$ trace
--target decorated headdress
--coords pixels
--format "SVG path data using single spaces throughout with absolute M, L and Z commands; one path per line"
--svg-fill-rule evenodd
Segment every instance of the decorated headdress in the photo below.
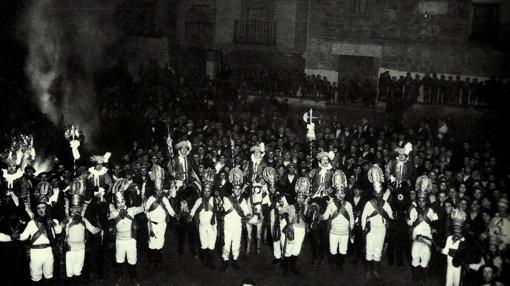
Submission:
M 347 186 L 348 182 L 346 176 L 344 172 L 340 170 L 336 170 L 333 175 L 332 178 L 332 184 L 336 190 L 344 190 Z
M 81 195 L 77 194 L 73 194 L 70 198 L 69 202 L 71 207 L 74 206 L 82 206 L 83 204 L 83 197 Z
M 295 187 L 296 194 L 301 194 L 307 196 L 308 196 L 311 186 L 311 185 L 310 181 L 308 177 L 301 177 L 297 179 Z
M 462 226 L 464 223 L 467 217 L 465 212 L 461 210 L 457 209 L 454 209 L 451 214 L 452 221 L 454 226 Z
M 71 183 L 69 187 L 70 194 L 71 196 L 76 195 L 84 196 L 85 192 L 86 187 L 84 181 L 78 178 L 75 178 Z
M 420 191 L 426 192 L 430 192 L 432 190 L 433 184 L 432 186 L 432 181 L 428 176 L 424 175 L 418 177 L 416 181 L 415 189 L 419 192 Z
M 102 155 L 95 155 L 91 157 L 91 161 L 97 164 L 103 164 L 108 163 L 109 160 L 111 156 L 111 154 L 110 152 L 106 152 L 105 154 L 101 156 Z
M 334 159 L 335 155 L 333 151 L 326 152 L 324 151 L 319 153 L 318 153 L 316 157 L 318 161 L 319 160 L 320 161 L 323 157 L 327 157 L 330 161 Z
M 373 184 L 374 190 L 376 193 L 380 193 L 382 191 L 382 187 L 381 185 L 384 181 L 384 174 L 381 168 L 376 164 L 375 164 L 367 171 L 368 180 Z
M 243 173 L 241 169 L 237 167 L 231 170 L 228 177 L 230 182 L 233 186 L 241 186 L 243 183 Z
M 251 147 L 250 150 L 250 152 L 253 152 L 258 151 L 262 153 L 265 153 L 265 146 L 263 142 L 259 144 Z
M 162 190 L 163 184 L 164 179 L 165 175 L 164 169 L 159 166 L 155 164 L 152 167 L 150 172 L 149 173 L 151 180 L 153 180 L 155 185 L 155 188 L 158 190 Z
M 49 198 L 52 187 L 50 183 L 46 181 L 42 181 L 38 184 L 37 185 L 35 191 L 35 195 L 36 201 L 40 201 L 47 202 Z
M 116 204 L 120 201 L 125 201 L 124 195 L 123 192 L 115 192 L 114 195 L 114 203 Z
M 277 179 L 277 174 L 276 170 L 272 167 L 269 166 L 265 168 L 262 174 L 263 178 L 267 183 L 267 184 L 274 187 Z
M 181 141 L 175 145 L 175 148 L 179 150 L 179 149 L 184 148 L 188 148 L 190 152 L 192 148 L 192 146 L 191 142 L 187 140 L 182 140 L 184 141 Z
M 205 185 L 205 182 L 213 182 L 216 174 L 214 170 L 211 168 L 207 168 L 206 170 L 205 168 L 203 175 L 202 174 L 202 179 Z
M 126 190 L 127 190 L 130 184 L 128 180 L 124 178 L 116 181 L 113 186 L 112 191 L 114 193 L 122 193 Z
M 413 149 L 413 148 L 412 144 L 408 142 L 408 144 L 407 142 L 403 148 L 396 148 L 395 151 L 398 155 L 404 155 L 408 156 Z

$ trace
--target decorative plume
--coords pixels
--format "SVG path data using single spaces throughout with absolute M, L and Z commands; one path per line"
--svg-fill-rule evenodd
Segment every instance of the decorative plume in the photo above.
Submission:
M 272 167 L 269 166 L 265 168 L 262 175 L 265 181 L 271 186 L 275 186 L 276 178 L 277 178 L 277 174 L 276 170 Z
M 346 188 L 348 183 L 347 180 L 346 176 L 344 172 L 340 170 L 336 170 L 333 175 L 332 179 L 332 183 L 336 190 L 342 190 Z
M 406 144 L 405 145 L 403 149 L 405 155 L 409 155 L 410 153 L 411 151 L 412 153 L 413 148 L 412 144 L 409 142 Z

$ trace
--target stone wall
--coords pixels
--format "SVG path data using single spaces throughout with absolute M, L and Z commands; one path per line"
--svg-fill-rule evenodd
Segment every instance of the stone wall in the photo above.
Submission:
M 465 46 L 446 46 L 438 45 L 432 46 L 401 44 L 393 44 L 391 45 L 384 45 L 381 62 L 381 67 L 389 68 L 399 70 L 417 72 L 430 72 L 447 73 L 476 76 L 509 75 L 510 65 L 508 54 L 503 52 Z
M 509 55 L 493 47 L 474 47 L 469 42 L 471 23 L 471 0 L 436 0 L 432 1 L 412 0 L 382 0 L 378 1 L 366 0 L 323 0 L 311 2 L 311 13 L 310 34 L 305 55 L 307 70 L 341 71 L 342 67 L 338 65 L 338 56 L 344 55 L 355 56 L 374 57 L 374 63 L 379 63 L 380 67 L 404 71 L 419 72 L 432 72 L 479 76 L 503 75 L 508 76 L 510 72 Z M 501 10 L 509 9 L 507 4 L 502 4 Z M 354 7 L 357 2 L 363 7 Z M 507 28 L 503 22 L 501 28 Z M 426 11 L 428 18 L 424 17 Z
M 364 0 L 322 0 L 320 1 L 312 1 L 312 10 L 313 20 L 310 28 L 313 36 L 330 41 L 335 41 L 348 38 L 355 39 L 362 39 L 367 38 L 418 41 L 466 42 L 470 33 L 470 26 L 471 0 L 436 0 L 432 2 L 417 0 L 380 0 L 376 1 Z M 420 8 L 420 4 L 425 3 L 435 3 L 439 7 L 446 7 L 446 9 L 439 9 L 428 8 L 430 16 L 426 18 Z M 357 10 L 354 6 L 356 2 L 365 4 L 362 8 Z M 430 12 L 438 10 L 434 13 Z

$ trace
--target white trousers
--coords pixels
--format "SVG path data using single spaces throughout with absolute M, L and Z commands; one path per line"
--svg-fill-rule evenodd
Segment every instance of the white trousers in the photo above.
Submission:
M 155 224 L 150 221 L 147 223 L 151 224 L 152 230 L 154 234 L 154 236 L 149 236 L 149 240 L 148 245 L 149 249 L 155 250 L 159 250 L 163 248 L 165 240 L 165 235 L 167 226 L 167 222 L 158 222 L 158 224 Z
M 426 244 L 422 242 L 418 241 L 415 240 L 412 245 L 411 253 L 412 259 L 412 266 L 415 267 L 420 266 L 424 268 L 427 268 L 429 262 L 431 257 L 431 252 L 430 247 Z
M 298 227 L 294 227 L 294 240 L 291 241 L 289 240 L 286 241 L 286 235 L 282 232 L 280 241 L 281 249 L 285 249 L 284 257 L 288 257 L 293 256 L 297 256 L 300 254 L 302 246 L 306 233 L 306 229 L 304 228 Z
M 53 278 L 53 267 L 54 259 L 51 247 L 40 249 L 30 249 L 30 262 L 29 267 L 30 265 L 31 280 L 35 282 L 40 281 L 44 274 L 44 278 L 49 279 Z
M 446 286 L 458 286 L 460 285 L 461 271 L 462 267 L 457 267 L 453 266 L 452 259 L 451 257 L 448 257 L 447 265 L 446 282 Z
M 80 249 L 82 250 L 72 250 L 67 252 L 66 255 L 66 271 L 67 277 L 80 276 L 84 265 L 85 253 L 85 249 Z
M 329 239 L 330 253 L 333 255 L 339 254 L 346 255 L 347 253 L 349 241 L 349 235 L 338 235 L 330 233 L 329 235 Z
M 217 226 L 215 225 L 205 224 L 203 225 L 199 225 L 198 230 L 199 230 L 199 234 L 201 246 L 201 249 L 207 249 L 214 250 L 216 242 L 217 236 Z
M 116 262 L 120 264 L 125 262 L 127 257 L 127 262 L 131 265 L 135 265 L 137 262 L 137 252 L 136 241 L 135 239 L 121 240 L 117 239 L 116 242 Z
M 224 235 L 224 246 L 223 250 L 222 259 L 226 261 L 230 259 L 230 254 L 232 254 L 233 260 L 237 260 L 240 250 L 241 237 L 242 231 L 242 226 L 237 226 L 239 227 L 233 226 L 234 227 L 225 226 Z
M 369 261 L 374 261 L 378 262 L 381 260 L 382 252 L 384 245 L 384 243 L 386 231 L 377 231 L 371 230 L 366 236 L 366 260 Z

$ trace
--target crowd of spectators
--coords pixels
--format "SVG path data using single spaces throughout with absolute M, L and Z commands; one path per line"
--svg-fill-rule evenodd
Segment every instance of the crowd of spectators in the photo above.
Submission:
M 505 102 L 505 98 L 509 98 L 509 81 L 505 81 L 502 77 L 492 77 L 486 80 L 475 78 L 448 75 L 433 73 L 427 73 L 423 77 L 418 74 L 407 73 L 406 76 L 391 76 L 388 71 L 381 73 L 376 86 L 372 80 L 354 75 L 341 77 L 338 82 L 332 82 L 325 76 L 306 74 L 302 71 L 279 68 L 281 69 L 269 69 L 242 71 L 236 77 L 237 82 L 246 89 L 256 94 L 275 96 L 302 98 L 307 98 L 326 101 L 333 104 L 360 103 L 369 106 L 375 106 L 376 100 L 381 101 L 400 99 L 408 106 L 416 103 L 489 107 L 493 107 L 500 103 Z
M 340 79 L 339 83 L 330 81 L 327 77 L 313 74 L 307 74 L 301 71 L 279 68 L 268 69 L 241 71 L 235 79 L 242 87 L 256 94 L 297 98 L 306 98 L 318 100 L 324 100 L 332 104 L 357 103 L 362 103 L 369 106 L 374 106 L 376 93 L 374 84 L 367 78 L 363 79 L 355 75 L 349 77 L 345 76 Z
M 466 77 L 462 79 L 460 75 L 455 76 L 433 73 L 428 73 L 421 77 L 418 73 L 413 76 L 409 72 L 405 76 L 393 76 L 387 71 L 380 74 L 378 85 L 379 93 L 379 100 L 387 100 L 393 98 L 400 98 L 408 104 L 413 104 L 417 102 L 429 104 L 474 106 L 488 106 L 493 107 L 498 104 L 506 101 L 509 96 L 510 88 L 510 81 L 506 81 L 501 77 L 492 77 L 487 80 L 480 80 L 477 78 Z
M 351 125 L 335 120 L 323 120 L 316 125 L 317 140 L 312 144 L 311 151 L 304 138 L 305 128 L 300 114 L 290 114 L 279 108 L 267 109 L 257 105 L 257 110 L 242 100 L 237 100 L 237 88 L 231 84 L 228 73 L 211 80 L 200 74 L 180 75 L 169 66 L 161 67 L 155 62 L 142 66 L 136 80 L 129 74 L 126 64 L 120 63 L 98 75 L 97 86 L 97 98 L 100 105 L 103 128 L 101 142 L 96 144 L 115 151 L 114 160 L 122 170 L 131 169 L 137 175 L 141 165 L 150 170 L 152 157 L 165 166 L 170 159 L 164 150 L 165 138 L 169 133 L 176 141 L 180 138 L 188 138 L 192 143 L 192 155 L 200 176 L 207 167 L 215 168 L 219 161 L 228 169 L 244 165 L 249 161 L 250 147 L 261 142 L 267 145 L 265 160 L 268 166 L 275 167 L 280 175 L 289 173 L 289 166 L 296 166 L 294 171 L 297 176 L 308 176 L 314 155 L 321 151 L 332 151 L 335 155 L 331 163 L 333 168 L 343 170 L 349 178 L 348 197 L 358 190 L 370 197 L 370 188 L 367 183 L 366 172 L 374 162 L 385 167 L 393 158 L 395 148 L 409 141 L 413 144 L 413 152 L 409 158 L 415 170 L 404 190 L 409 199 L 407 203 L 411 206 L 416 199 L 414 184 L 418 176 L 424 175 L 431 179 L 432 184 L 427 200 L 440 218 L 435 227 L 434 241 L 442 247 L 450 232 L 450 213 L 453 207 L 465 211 L 468 216 L 464 234 L 478 245 L 483 264 L 498 266 L 492 278 L 497 277 L 502 281 L 508 281 L 508 259 L 510 242 L 506 241 L 503 230 L 495 225 L 501 221 L 508 221 L 508 206 L 507 195 L 509 171 L 490 141 L 483 142 L 459 141 L 448 122 L 440 121 L 422 122 L 405 130 L 361 120 Z M 445 256 L 433 255 L 430 275 L 439 281 L 445 278 Z M 385 253 L 397 266 L 409 256 L 395 255 L 395 245 Z M 483 279 L 481 273 L 467 269 L 469 277 Z M 411 242 L 409 236 L 404 236 L 405 254 L 409 249 Z

